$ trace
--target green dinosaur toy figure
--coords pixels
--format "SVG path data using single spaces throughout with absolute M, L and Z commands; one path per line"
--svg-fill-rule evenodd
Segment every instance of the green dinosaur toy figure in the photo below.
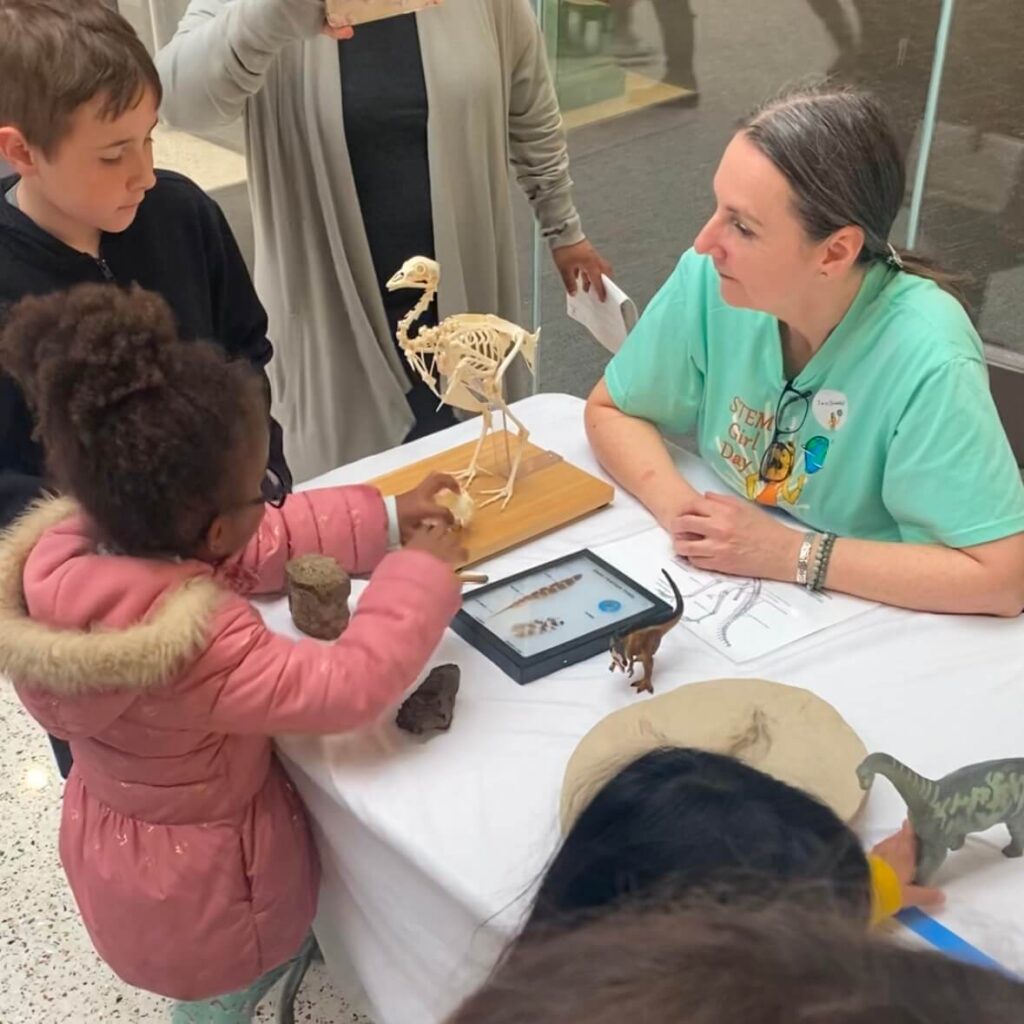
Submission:
M 877 773 L 889 779 L 907 805 L 909 820 L 919 841 L 916 883 L 926 884 L 942 864 L 950 850 L 955 851 L 962 847 L 968 834 L 986 830 L 998 824 L 1006 824 L 1012 841 L 1002 851 L 1006 857 L 1021 857 L 1024 852 L 1024 758 L 988 761 L 964 767 L 937 780 L 923 778 L 889 754 L 873 753 L 866 758 L 856 770 L 862 789 L 869 789 Z

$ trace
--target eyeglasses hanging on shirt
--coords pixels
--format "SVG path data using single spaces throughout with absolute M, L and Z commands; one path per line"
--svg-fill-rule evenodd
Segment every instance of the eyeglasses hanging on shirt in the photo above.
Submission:
M 771 471 L 780 469 L 780 465 L 778 448 L 782 442 L 782 438 L 799 433 L 806 421 L 813 389 L 802 390 L 794 387 L 792 380 L 788 380 L 777 402 L 771 439 L 762 456 L 759 469 L 759 478 L 766 482 L 771 479 Z

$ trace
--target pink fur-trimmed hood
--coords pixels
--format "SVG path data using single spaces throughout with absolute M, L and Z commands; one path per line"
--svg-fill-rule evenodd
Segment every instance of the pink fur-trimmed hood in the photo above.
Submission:
M 199 562 L 165 563 L 100 554 L 82 513 L 71 499 L 49 499 L 34 506 L 0 538 L 0 673 L 53 694 L 70 695 L 121 689 L 143 690 L 171 679 L 207 642 L 213 612 L 225 594 Z

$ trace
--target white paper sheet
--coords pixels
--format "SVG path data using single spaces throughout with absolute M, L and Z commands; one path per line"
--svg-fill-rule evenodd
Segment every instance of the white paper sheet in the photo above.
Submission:
M 683 625 L 733 662 L 741 663 L 753 660 L 803 638 L 853 618 L 877 606 L 872 602 L 833 593 L 814 593 L 799 585 L 745 578 L 703 571 L 674 556 L 667 535 L 657 527 L 629 539 L 593 548 L 597 554 L 672 604 L 673 598 L 661 570 L 670 571 L 684 599 Z
M 586 292 L 580 286 L 575 295 L 567 295 L 567 314 L 586 327 L 600 344 L 613 353 L 617 351 L 639 318 L 635 304 L 609 277 L 602 275 L 607 294 L 604 303 L 599 299 L 594 288 Z

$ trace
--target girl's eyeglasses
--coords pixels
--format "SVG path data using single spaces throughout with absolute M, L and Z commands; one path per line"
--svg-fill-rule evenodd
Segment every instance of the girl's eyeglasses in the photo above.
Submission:
M 287 487 L 275 471 L 267 466 L 260 485 L 261 495 L 232 507 L 247 507 L 251 505 L 269 505 L 274 508 L 281 508 L 284 504 L 288 495 Z M 202 541 L 207 535 L 218 513 L 215 513 L 199 533 L 199 540 Z
M 268 466 L 260 485 L 261 493 L 259 498 L 252 499 L 250 503 L 255 504 L 263 503 L 275 508 L 282 508 L 288 495 L 287 487 L 275 471 Z

